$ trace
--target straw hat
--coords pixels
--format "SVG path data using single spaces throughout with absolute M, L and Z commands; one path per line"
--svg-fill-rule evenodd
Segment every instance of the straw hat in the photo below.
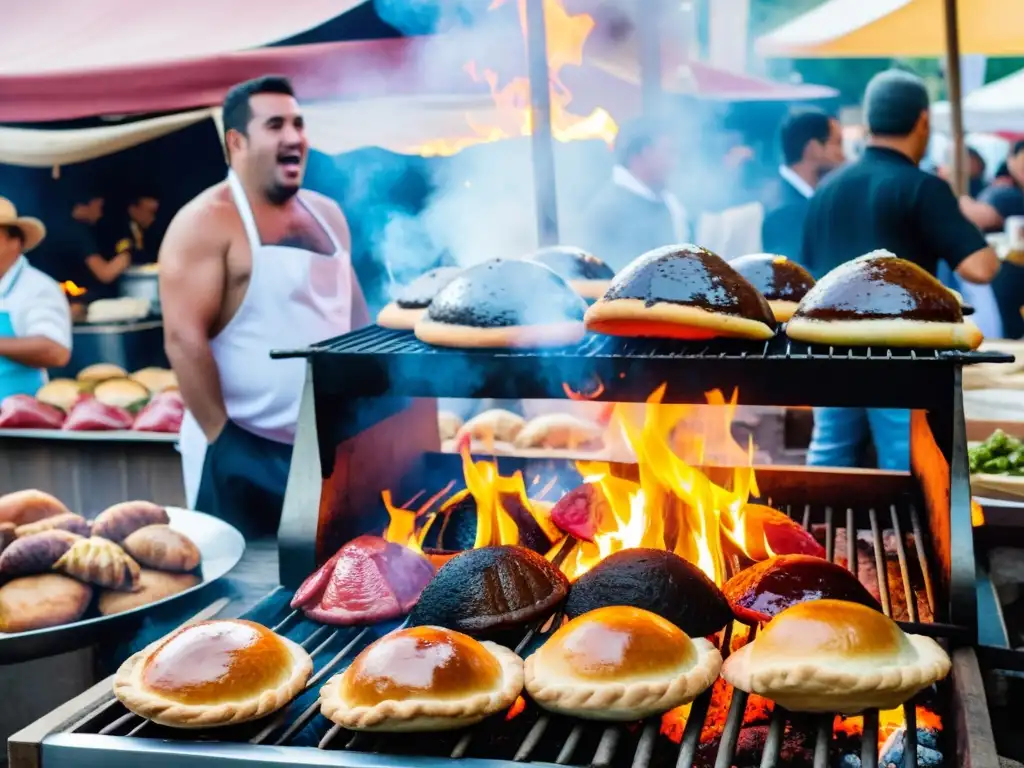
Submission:
M 4 197 L 0 197 L 0 226 L 14 226 L 21 230 L 24 236 L 23 252 L 27 252 L 39 245 L 46 235 L 46 228 L 39 219 L 32 217 L 19 217 L 13 203 Z

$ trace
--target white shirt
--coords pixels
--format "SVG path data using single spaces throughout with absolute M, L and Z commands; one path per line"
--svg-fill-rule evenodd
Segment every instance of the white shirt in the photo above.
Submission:
M 668 209 L 672 222 L 675 238 L 678 243 L 684 243 L 689 242 L 691 236 L 685 210 L 675 195 L 667 191 L 658 194 L 645 185 L 623 166 L 617 164 L 613 170 L 612 182 L 640 197 L 656 202 L 663 203 Z
M 814 193 L 814 189 L 811 185 L 788 166 L 783 165 L 779 167 L 779 171 L 780 176 L 806 198 L 811 198 Z
M 52 340 L 69 350 L 72 350 L 72 324 L 70 307 L 67 299 L 57 282 L 28 263 L 23 254 L 0 279 L 0 298 L 10 289 L 10 293 L 0 300 L 0 312 L 9 312 L 16 337 L 41 336 Z M 18 278 L 12 288 L 11 283 L 14 278 Z

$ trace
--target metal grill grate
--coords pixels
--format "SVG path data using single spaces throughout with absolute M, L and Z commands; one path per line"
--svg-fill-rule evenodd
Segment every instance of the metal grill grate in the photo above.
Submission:
M 71 728 L 70 733 L 145 738 L 147 754 L 173 748 L 175 743 L 192 741 L 190 756 L 205 743 L 216 741 L 247 745 L 242 754 L 254 764 L 279 764 L 280 752 L 265 752 L 265 747 L 307 747 L 356 755 L 374 753 L 414 765 L 418 757 L 461 759 L 476 758 L 498 764 L 512 762 L 574 766 L 689 767 L 707 760 L 706 752 L 701 754 L 701 732 L 713 700 L 710 690 L 694 701 L 678 744 L 661 733 L 659 717 L 639 724 L 607 725 L 547 714 L 529 704 L 519 716 L 507 721 L 503 714 L 461 732 L 424 734 L 357 734 L 341 730 L 320 715 L 316 694 L 328 677 L 343 670 L 363 647 L 397 626 L 395 622 L 364 628 L 337 628 L 317 625 L 288 608 L 290 593 L 278 589 L 247 615 L 302 644 L 314 658 L 315 672 L 304 693 L 279 713 L 257 723 L 200 733 L 163 728 L 127 712 L 116 700 L 103 705 Z M 858 563 L 856 521 L 867 515 L 870 529 L 863 529 L 874 545 L 879 594 L 886 614 L 892 616 L 899 589 L 908 611 L 905 629 L 943 635 L 945 626 L 925 623 L 917 608 L 922 604 L 934 615 L 935 599 L 923 542 L 921 521 L 914 506 L 884 509 L 782 508 L 801 525 L 824 529 L 829 560 L 845 555 L 846 564 Z M 786 729 L 803 729 L 813 744 L 813 766 L 821 768 L 832 763 L 833 716 L 794 716 L 776 706 L 771 714 L 759 765 L 782 765 Z M 734 690 L 719 740 L 715 768 L 734 765 L 749 696 Z M 860 765 L 878 765 L 878 711 L 865 713 Z M 906 721 L 904 767 L 916 768 L 916 711 L 912 702 L 903 707 Z M 885 560 L 885 530 L 891 530 L 899 563 L 899 577 L 889 578 Z M 527 654 L 542 641 L 552 622 L 545 622 L 545 629 L 531 628 L 516 650 Z M 841 530 L 845 532 L 845 552 L 837 552 L 836 539 Z M 732 626 L 728 627 L 722 648 L 730 648 Z M 913 545 L 907 548 L 904 535 L 912 531 Z M 297 750 L 292 762 L 302 764 L 302 750 Z M 915 584 L 915 564 L 924 584 Z M 119 751 L 131 748 L 119 743 Z
M 275 351 L 271 355 L 279 358 L 327 355 L 420 355 L 443 356 L 455 354 L 461 357 L 493 358 L 587 358 L 610 357 L 646 358 L 659 357 L 709 359 L 764 360 L 854 360 L 878 362 L 890 362 L 894 360 L 953 362 L 962 364 L 1012 362 L 1013 356 L 1001 352 L 869 347 L 847 347 L 814 345 L 793 341 L 782 333 L 765 342 L 725 339 L 696 342 L 650 339 L 630 339 L 588 334 L 579 345 L 565 348 L 529 350 L 456 350 L 428 345 L 418 340 L 412 333 L 370 326 L 354 332 L 315 344 L 308 349 Z
M 312 363 L 317 400 L 388 396 L 535 399 L 573 397 L 575 392 L 605 400 L 642 401 L 661 384 L 668 382 L 667 402 L 700 402 L 706 389 L 740 387 L 744 404 L 947 408 L 959 365 L 1013 361 L 1011 356 L 994 352 L 813 346 L 795 342 L 780 334 L 765 343 L 728 339 L 698 342 L 615 338 L 589 334 L 577 347 L 543 350 L 464 350 L 433 347 L 418 341 L 412 334 L 373 326 L 300 350 L 274 352 L 274 357 L 307 357 Z

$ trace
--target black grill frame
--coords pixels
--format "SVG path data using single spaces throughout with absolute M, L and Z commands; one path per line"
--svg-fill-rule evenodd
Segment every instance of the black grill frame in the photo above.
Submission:
M 546 350 L 463 350 L 434 347 L 419 341 L 412 333 L 371 326 L 300 350 L 273 352 L 274 358 L 308 358 L 318 394 L 347 399 L 386 397 L 429 397 L 523 399 L 562 399 L 576 395 L 601 401 L 644 402 L 659 385 L 666 384 L 665 402 L 703 402 L 703 393 L 716 387 L 728 392 L 739 385 L 743 404 L 756 405 L 950 409 L 952 392 L 960 387 L 960 367 L 966 364 L 1012 362 L 1014 356 L 996 352 L 966 352 L 941 350 L 834 347 L 803 344 L 780 334 L 765 342 L 726 339 L 701 342 L 618 338 L 589 334 L 578 346 Z

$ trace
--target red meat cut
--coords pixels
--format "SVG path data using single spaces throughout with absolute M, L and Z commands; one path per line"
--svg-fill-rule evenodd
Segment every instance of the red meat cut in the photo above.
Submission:
M 434 574 L 434 568 L 426 558 L 410 549 L 376 536 L 361 536 L 344 545 L 328 562 L 308 577 L 296 592 L 291 602 L 291 608 L 301 608 L 307 617 L 322 623 L 334 625 L 347 625 L 376 622 L 395 618 L 408 612 L 417 602 L 421 593 Z
M 74 404 L 63 425 L 63 430 L 78 431 L 98 431 L 127 430 L 131 428 L 133 421 L 132 415 L 125 409 L 105 404 L 92 397 L 82 397 Z
M 185 406 L 179 392 L 175 391 L 167 391 L 157 395 L 139 412 L 131 429 L 138 431 L 170 433 L 179 433 L 185 410 Z
M 610 506 L 601 488 L 593 483 L 585 483 L 562 496 L 551 510 L 550 516 L 551 522 L 561 530 L 582 540 L 592 542 L 606 514 L 610 514 Z
M 53 429 L 60 429 L 65 419 L 63 412 L 59 409 L 39 401 L 28 395 L 11 395 L 4 399 L 0 405 L 0 428 Z

